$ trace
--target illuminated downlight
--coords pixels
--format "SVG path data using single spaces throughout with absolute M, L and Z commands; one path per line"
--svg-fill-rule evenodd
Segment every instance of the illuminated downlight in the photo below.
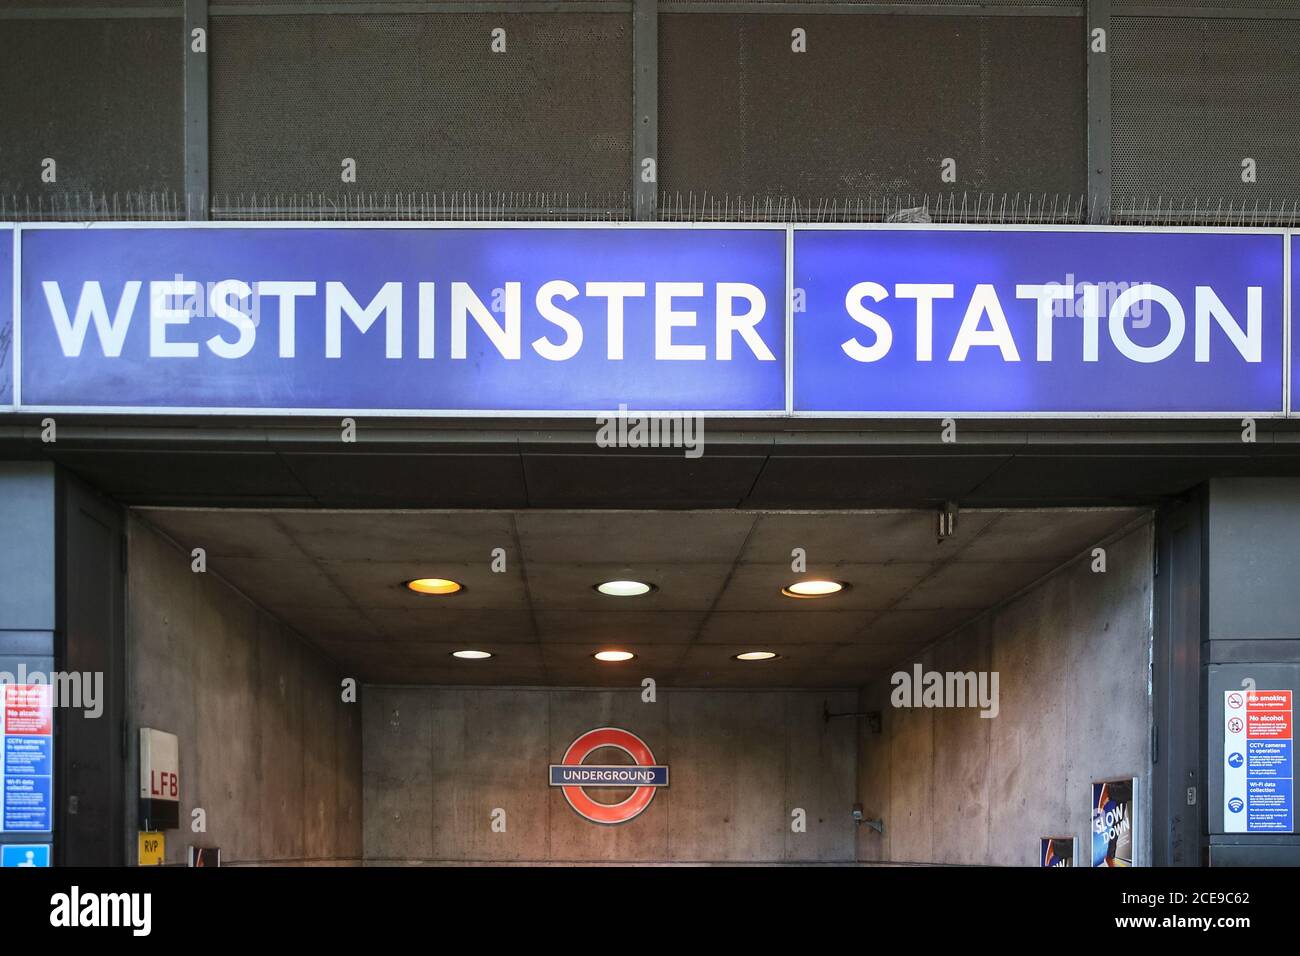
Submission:
M 480 650 L 468 650 L 460 650 L 452 652 L 451 656 L 461 659 L 470 660 L 483 660 L 493 657 L 492 653 Z
M 593 656 L 596 660 L 604 662 L 621 662 L 633 659 L 636 656 L 632 652 L 623 650 L 604 650 L 595 653 Z
M 448 595 L 457 593 L 463 590 L 463 585 L 453 580 L 438 578 L 421 578 L 406 582 L 406 587 L 414 592 L 431 595 Z
M 763 661 L 775 659 L 779 656 L 775 652 L 767 651 L 751 651 L 742 653 L 736 655 L 735 659 L 741 661 Z
M 616 580 L 601 583 L 595 586 L 597 591 L 608 596 L 623 597 L 641 596 L 653 590 L 653 585 L 644 582 L 628 580 Z
M 806 580 L 793 583 L 782 589 L 782 594 L 789 597 L 798 598 L 816 598 L 829 596 L 842 591 L 845 587 L 844 583 L 826 580 Z

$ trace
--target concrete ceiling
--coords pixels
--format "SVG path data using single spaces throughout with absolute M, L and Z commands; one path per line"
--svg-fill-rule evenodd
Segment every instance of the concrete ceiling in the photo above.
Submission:
M 859 685 L 1035 581 L 1140 517 L 1139 508 L 962 511 L 955 536 L 939 544 L 932 511 L 773 512 L 735 511 L 385 511 L 223 510 L 142 508 L 136 512 L 185 549 L 205 548 L 210 568 L 316 645 L 348 671 L 367 682 L 575 686 L 635 686 L 647 675 L 665 686 L 847 687 Z M 809 575 L 850 582 L 849 590 L 823 600 L 797 600 L 781 596 L 780 587 L 799 577 L 789 569 L 792 548 L 806 549 Z M 594 592 L 594 583 L 623 577 L 653 582 L 658 589 L 642 598 L 610 598 Z M 413 594 L 402 582 L 432 575 L 464 582 L 465 592 L 447 598 Z M 590 654 L 608 646 L 633 650 L 636 661 L 602 665 Z M 489 649 L 496 657 L 482 662 L 456 660 L 449 653 L 461 648 Z M 738 663 L 732 655 L 754 649 L 776 651 L 777 661 Z M 489 564 L 497 547 L 506 553 L 506 571 L 494 572 Z

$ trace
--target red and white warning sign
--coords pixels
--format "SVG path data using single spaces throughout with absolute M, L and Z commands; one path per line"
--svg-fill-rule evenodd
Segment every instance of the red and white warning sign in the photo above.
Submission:
M 53 711 L 52 706 L 52 688 L 47 684 L 5 685 L 4 690 L 4 734 L 47 736 L 52 734 Z
M 179 748 L 177 735 L 149 728 L 140 728 L 140 768 L 139 823 L 141 831 L 159 831 L 179 828 Z
M 4 795 L 0 829 L 7 832 L 47 832 L 52 830 L 53 782 L 53 688 L 48 684 L 5 684 L 0 690 L 3 753 L 0 757 L 0 793 Z

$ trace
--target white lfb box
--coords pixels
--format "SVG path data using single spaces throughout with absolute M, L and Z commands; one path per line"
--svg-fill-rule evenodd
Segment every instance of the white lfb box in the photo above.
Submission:
M 141 830 L 154 831 L 179 828 L 179 745 L 177 735 L 150 728 L 140 728 L 139 735 L 140 770 L 139 821 Z

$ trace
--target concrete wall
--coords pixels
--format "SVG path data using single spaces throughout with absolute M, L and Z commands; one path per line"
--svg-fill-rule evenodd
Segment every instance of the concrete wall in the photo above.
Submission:
M 1149 859 L 1149 815 L 1142 793 L 1149 775 L 1150 705 L 1148 689 L 1152 594 L 1152 528 L 1148 524 L 1107 547 L 1107 573 L 1094 573 L 1087 559 L 1072 563 L 1026 593 L 897 667 L 908 671 L 918 661 L 926 671 L 998 671 L 1001 709 L 996 718 L 981 718 L 977 709 L 892 708 L 888 676 L 861 692 L 862 709 L 881 711 L 882 731 L 873 735 L 865 721 L 860 732 L 859 789 L 867 818 L 884 818 L 884 835 L 862 826 L 857 841 L 859 860 L 904 863 L 1036 865 L 1040 836 L 1072 836 L 1083 842 L 1089 833 L 1091 781 L 1140 776 L 1138 862 Z M 1082 865 L 1087 865 L 1087 842 L 1077 844 Z
M 576 862 L 853 861 L 856 721 L 823 721 L 823 708 L 845 712 L 856 705 L 856 692 L 660 690 L 656 703 L 642 703 L 639 690 L 506 689 L 370 686 L 363 692 L 365 857 L 370 862 Z M 559 790 L 547 786 L 548 769 L 579 734 L 602 725 L 624 727 L 641 737 L 670 772 L 670 787 L 658 792 L 648 809 L 633 821 L 619 826 L 598 826 L 576 815 Z M 807 811 L 807 832 L 791 832 L 791 811 L 798 806 Z M 506 810 L 506 833 L 491 830 L 493 809 Z
M 134 863 L 138 774 L 138 727 L 147 726 L 180 736 L 181 830 L 167 832 L 167 863 L 184 863 L 187 844 L 220 846 L 223 865 L 277 862 L 327 863 L 357 861 L 361 857 L 360 705 L 341 702 L 338 669 L 320 653 L 211 573 L 193 573 L 188 556 L 134 515 L 128 521 L 128 610 L 127 621 L 129 709 L 128 847 Z M 192 809 L 206 810 L 207 833 L 190 833 Z

